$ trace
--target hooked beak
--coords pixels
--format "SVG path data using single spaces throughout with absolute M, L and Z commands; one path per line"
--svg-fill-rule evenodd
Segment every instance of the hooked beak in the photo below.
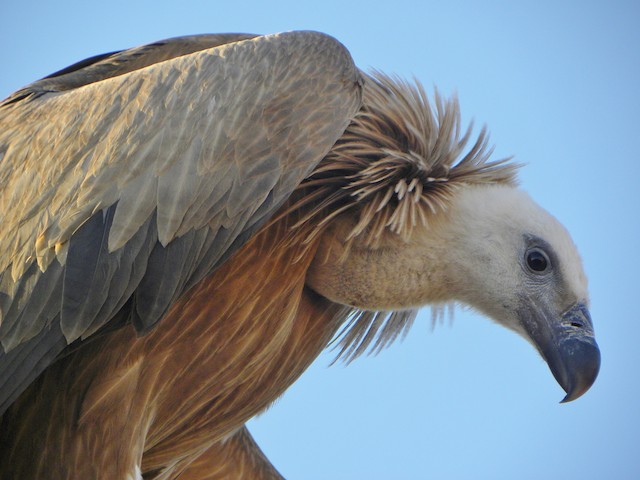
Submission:
M 539 304 L 526 314 L 521 316 L 523 326 L 547 363 L 556 380 L 567 393 L 561 404 L 577 399 L 587 391 L 594 382 L 598 374 L 600 366 L 600 352 L 594 337 L 593 328 L 589 312 L 584 303 L 578 302 L 559 317 L 544 305 Z

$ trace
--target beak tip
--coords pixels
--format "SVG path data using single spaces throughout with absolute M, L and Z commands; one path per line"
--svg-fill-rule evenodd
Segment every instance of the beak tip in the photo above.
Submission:
M 571 391 L 567 393 L 563 399 L 558 403 L 562 404 L 565 404 L 573 401 L 577 399 L 583 395 L 590 388 L 588 387 L 583 389 Z
M 563 404 L 565 404 L 577 399 L 578 398 L 583 394 L 581 393 L 578 395 L 574 395 L 572 391 L 571 393 L 567 393 L 563 399 L 558 403 Z
M 600 367 L 601 359 L 599 348 L 593 339 L 589 339 L 586 341 L 574 341 L 568 351 L 572 352 L 572 356 L 565 356 L 565 367 L 568 367 L 564 375 L 559 375 L 559 382 L 567 394 L 560 403 L 567 403 L 577 399 L 589 390 L 595 381 L 598 375 Z

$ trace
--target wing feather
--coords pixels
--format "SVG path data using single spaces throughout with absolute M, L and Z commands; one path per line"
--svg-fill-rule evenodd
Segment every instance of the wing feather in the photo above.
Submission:
M 54 321 L 47 327 L 41 330 L 33 337 L 21 344 L 19 348 L 15 348 L 7 353 L 0 351 L 0 412 L 4 412 L 11 404 L 47 366 L 53 362 L 67 344 L 66 340 L 60 328 L 60 323 Z
M 0 335 L 4 349 L 10 350 L 17 345 L 37 334 L 42 328 L 43 324 L 48 325 L 57 314 L 52 312 L 59 312 L 61 307 L 61 295 L 63 267 L 55 261 L 45 273 L 39 271 L 35 263 L 29 270 L 20 284 L 0 327 Z
M 136 218 L 130 217 L 127 213 L 136 207 L 140 213 L 140 216 L 145 216 L 149 219 L 155 211 L 158 185 L 158 180 L 156 176 L 152 175 L 141 175 L 131 182 L 129 188 L 123 190 L 118 201 L 118 207 L 115 212 L 112 224 L 112 231 L 118 234 L 110 233 L 109 240 L 109 248 L 112 252 L 127 244 L 127 239 L 132 237 L 140 229 Z
M 89 327 L 106 299 L 109 284 L 114 271 L 119 262 L 120 250 L 113 253 L 114 258 L 109 258 L 110 254 L 107 247 L 108 229 L 107 225 L 111 223 L 113 209 L 108 209 L 105 215 L 94 215 L 77 230 L 70 240 L 68 255 L 63 278 L 63 298 L 61 310 L 61 328 L 69 343 L 80 337 Z

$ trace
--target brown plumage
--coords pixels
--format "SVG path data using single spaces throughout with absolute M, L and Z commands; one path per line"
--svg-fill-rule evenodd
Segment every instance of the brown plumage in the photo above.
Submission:
M 123 478 L 141 461 L 142 473 L 158 472 L 158 478 L 172 478 L 203 450 L 231 435 L 249 419 L 267 407 L 299 376 L 327 344 L 340 323 L 343 308 L 331 303 L 304 287 L 304 277 L 312 256 L 310 248 L 303 247 L 310 254 L 296 261 L 302 247 L 277 248 L 287 229 L 280 225 L 264 230 L 242 248 L 207 280 L 199 283 L 176 302 L 156 328 L 141 338 L 128 326 L 100 338 L 62 359 L 47 370 L 9 411 L 3 424 L 3 439 L 11 439 L 16 448 L 4 451 L 3 465 L 14 465 L 13 476 L 24 478 L 45 476 L 51 465 L 59 462 L 80 478 Z M 76 432 L 66 442 L 51 442 L 54 432 Z M 38 469 L 34 470 L 34 459 L 27 464 L 20 464 L 34 449 L 39 452 Z M 44 417 L 31 420 L 26 412 Z M 88 462 L 86 456 L 91 454 L 100 454 Z M 287 282 L 282 281 L 282 272 L 287 272 Z
M 190 464 L 179 478 L 187 480 L 207 480 L 244 479 L 278 480 L 282 478 L 260 450 L 244 426 L 240 431 L 227 440 L 211 447 Z
M 0 405 L 4 410 L 0 433 L 0 473 L 8 478 L 280 478 L 244 428 L 245 422 L 266 408 L 290 386 L 333 339 L 339 342 L 339 355 L 349 360 L 369 350 L 379 351 L 408 330 L 419 305 L 456 301 L 469 304 L 532 340 L 571 399 L 583 394 L 596 377 L 599 358 L 586 308 L 586 284 L 575 248 L 560 225 L 515 188 L 515 165 L 505 160 L 490 161 L 485 130 L 470 146 L 471 130 L 461 131 L 458 103 L 436 95 L 433 108 L 421 86 L 377 73 L 367 76 L 357 70 L 340 44 L 323 35 L 305 32 L 273 36 L 187 37 L 89 60 L 17 92 L 0 106 L 0 175 L 9 185 L 0 199 L 6 229 L 0 247 L 0 340 Z M 29 176 L 39 176 L 41 183 L 27 190 L 22 172 L 13 172 L 20 160 Z M 41 120 L 56 107 L 61 121 L 42 127 Z M 551 260 L 555 269 L 537 270 L 541 256 Z M 72 120 L 80 145 L 63 128 Z M 89 98 L 96 102 L 81 116 L 78 109 Z M 102 95 L 115 95 L 111 106 L 99 102 Z M 568 348 L 582 353 L 567 360 Z M 536 297 L 528 291 L 535 279 Z

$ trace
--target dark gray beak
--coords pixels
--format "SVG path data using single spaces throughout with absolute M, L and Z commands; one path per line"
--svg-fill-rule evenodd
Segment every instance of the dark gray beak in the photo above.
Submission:
M 565 390 L 566 396 L 560 403 L 564 403 L 577 399 L 587 391 L 594 382 L 598 374 L 601 360 L 599 348 L 595 340 L 592 323 L 588 309 L 583 303 L 577 303 L 558 318 L 556 314 L 538 306 L 534 315 L 526 315 L 522 317 L 524 327 L 545 360 L 558 383 Z

